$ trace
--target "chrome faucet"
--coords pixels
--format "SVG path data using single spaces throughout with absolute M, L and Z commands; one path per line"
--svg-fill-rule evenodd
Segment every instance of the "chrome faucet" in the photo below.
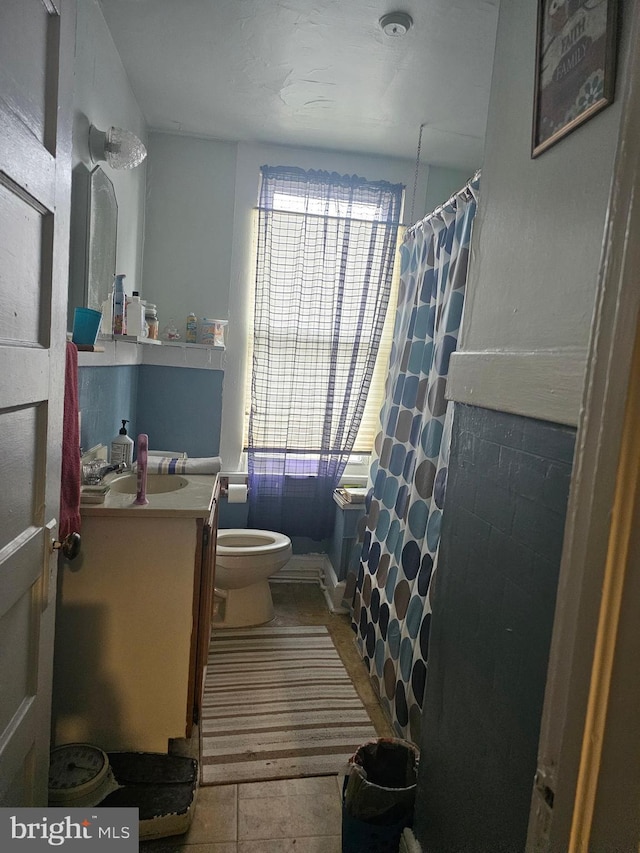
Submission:
M 129 466 L 124 463 L 113 464 L 109 464 L 104 460 L 91 460 L 82 464 L 82 483 L 85 485 L 99 485 L 107 474 L 112 473 L 121 473 L 129 470 Z
M 108 464 L 101 468 L 99 472 L 99 476 L 101 480 L 109 473 L 121 473 L 129 470 L 126 463 L 119 463 L 115 464 Z

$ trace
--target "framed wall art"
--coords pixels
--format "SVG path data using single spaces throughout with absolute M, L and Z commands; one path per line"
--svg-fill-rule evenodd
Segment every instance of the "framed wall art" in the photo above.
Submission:
M 532 142 L 532 157 L 538 156 L 612 102 L 614 96 L 617 0 L 538 0 L 538 15 L 535 88 Z

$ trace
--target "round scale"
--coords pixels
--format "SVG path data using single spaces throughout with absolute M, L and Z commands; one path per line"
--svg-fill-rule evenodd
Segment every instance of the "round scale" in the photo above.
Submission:
M 98 747 L 84 743 L 70 743 L 51 750 L 49 772 L 49 800 L 50 804 L 77 805 L 96 805 L 117 787 L 106 753 Z

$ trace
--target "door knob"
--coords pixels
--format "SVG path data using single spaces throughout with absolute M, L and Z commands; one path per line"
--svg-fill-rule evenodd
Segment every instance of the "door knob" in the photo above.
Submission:
M 80 553 L 81 539 L 80 534 L 76 532 L 72 532 L 65 537 L 62 541 L 58 540 L 53 540 L 52 545 L 53 550 L 61 550 L 64 556 L 69 560 L 73 560 Z

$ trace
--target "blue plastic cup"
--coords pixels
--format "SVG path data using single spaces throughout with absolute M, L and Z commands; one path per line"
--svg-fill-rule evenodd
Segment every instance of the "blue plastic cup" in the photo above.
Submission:
M 102 318 L 102 313 L 96 310 L 84 307 L 75 307 L 72 340 L 74 344 L 93 346 L 97 338 Z

